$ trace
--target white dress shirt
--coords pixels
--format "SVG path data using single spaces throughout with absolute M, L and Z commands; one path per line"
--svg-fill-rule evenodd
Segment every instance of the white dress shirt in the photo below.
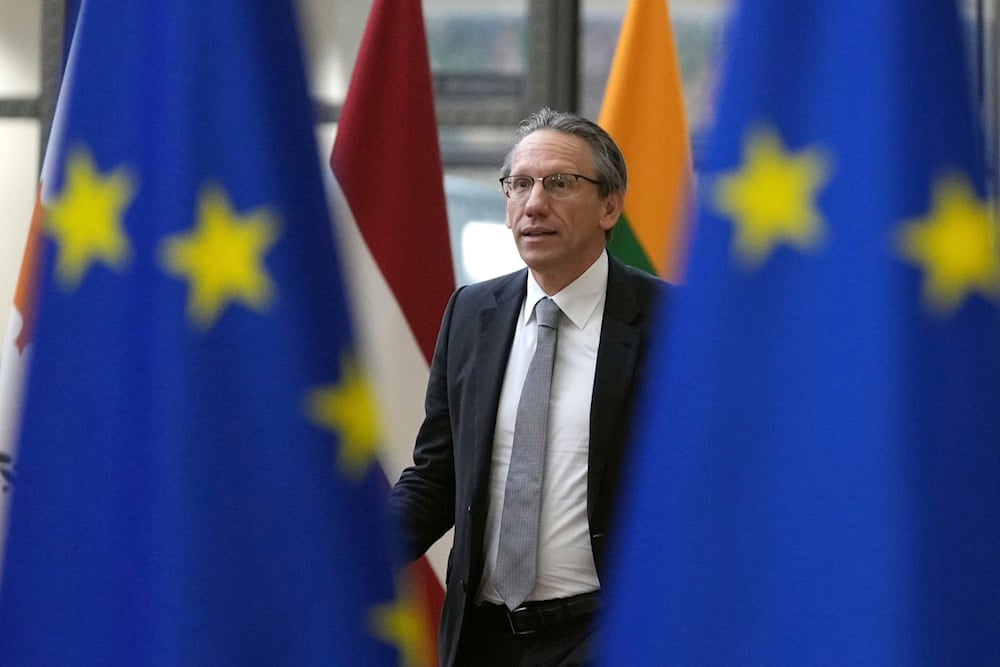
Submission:
M 596 361 L 607 291 L 608 261 L 606 253 L 602 253 L 592 266 L 576 280 L 552 297 L 564 315 L 560 320 L 552 382 L 538 552 L 537 586 L 527 600 L 544 600 L 567 597 L 600 588 L 591 546 L 587 513 L 587 493 L 590 416 Z M 499 604 L 503 601 L 491 583 L 497 559 L 501 515 L 520 393 L 536 346 L 537 324 L 534 315 L 534 305 L 546 295 L 528 271 L 526 296 L 517 324 L 500 397 L 494 437 L 490 483 L 490 499 L 485 532 L 486 556 L 480 598 Z

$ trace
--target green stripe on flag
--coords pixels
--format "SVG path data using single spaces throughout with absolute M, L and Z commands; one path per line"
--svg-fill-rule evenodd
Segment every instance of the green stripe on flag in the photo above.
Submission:
M 657 273 L 648 255 L 635 234 L 631 224 L 626 216 L 622 214 L 614 229 L 608 249 L 615 257 L 626 263 L 655 275 Z

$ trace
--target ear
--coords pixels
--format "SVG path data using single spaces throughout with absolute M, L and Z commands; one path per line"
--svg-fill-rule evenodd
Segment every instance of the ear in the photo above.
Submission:
M 623 210 L 624 202 L 624 192 L 617 191 L 609 194 L 602 204 L 604 207 L 604 212 L 599 224 L 605 230 L 611 229 L 617 222 Z

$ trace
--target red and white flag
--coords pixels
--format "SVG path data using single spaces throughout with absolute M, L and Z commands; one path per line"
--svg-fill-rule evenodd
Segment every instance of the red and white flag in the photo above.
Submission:
M 40 187 L 33 214 L 24 256 L 20 271 L 13 304 L 10 310 L 7 329 L 0 353 L 0 572 L 2 568 L 8 507 L 13 492 L 14 462 L 20 418 L 23 383 L 32 342 L 35 307 L 34 303 L 38 237 L 44 214 Z
M 395 480 L 411 459 L 414 438 L 423 416 L 423 395 L 440 320 L 455 284 L 430 67 L 420 0 L 376 0 L 370 15 L 339 122 L 330 162 L 334 179 L 334 205 L 354 301 L 359 340 L 382 409 L 384 441 L 383 466 L 389 480 Z M 439 577 L 443 577 L 447 550 L 444 540 L 407 571 L 432 650 L 444 592 Z M 436 664 L 436 655 L 422 655 Z

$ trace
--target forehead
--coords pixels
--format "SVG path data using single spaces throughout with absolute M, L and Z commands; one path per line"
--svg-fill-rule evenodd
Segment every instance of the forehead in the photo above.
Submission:
M 577 136 L 549 129 L 541 129 L 533 132 L 520 141 L 512 156 L 511 167 L 512 173 L 523 173 L 543 170 L 547 173 L 558 171 L 569 171 L 588 174 L 593 171 L 593 155 L 589 144 Z

